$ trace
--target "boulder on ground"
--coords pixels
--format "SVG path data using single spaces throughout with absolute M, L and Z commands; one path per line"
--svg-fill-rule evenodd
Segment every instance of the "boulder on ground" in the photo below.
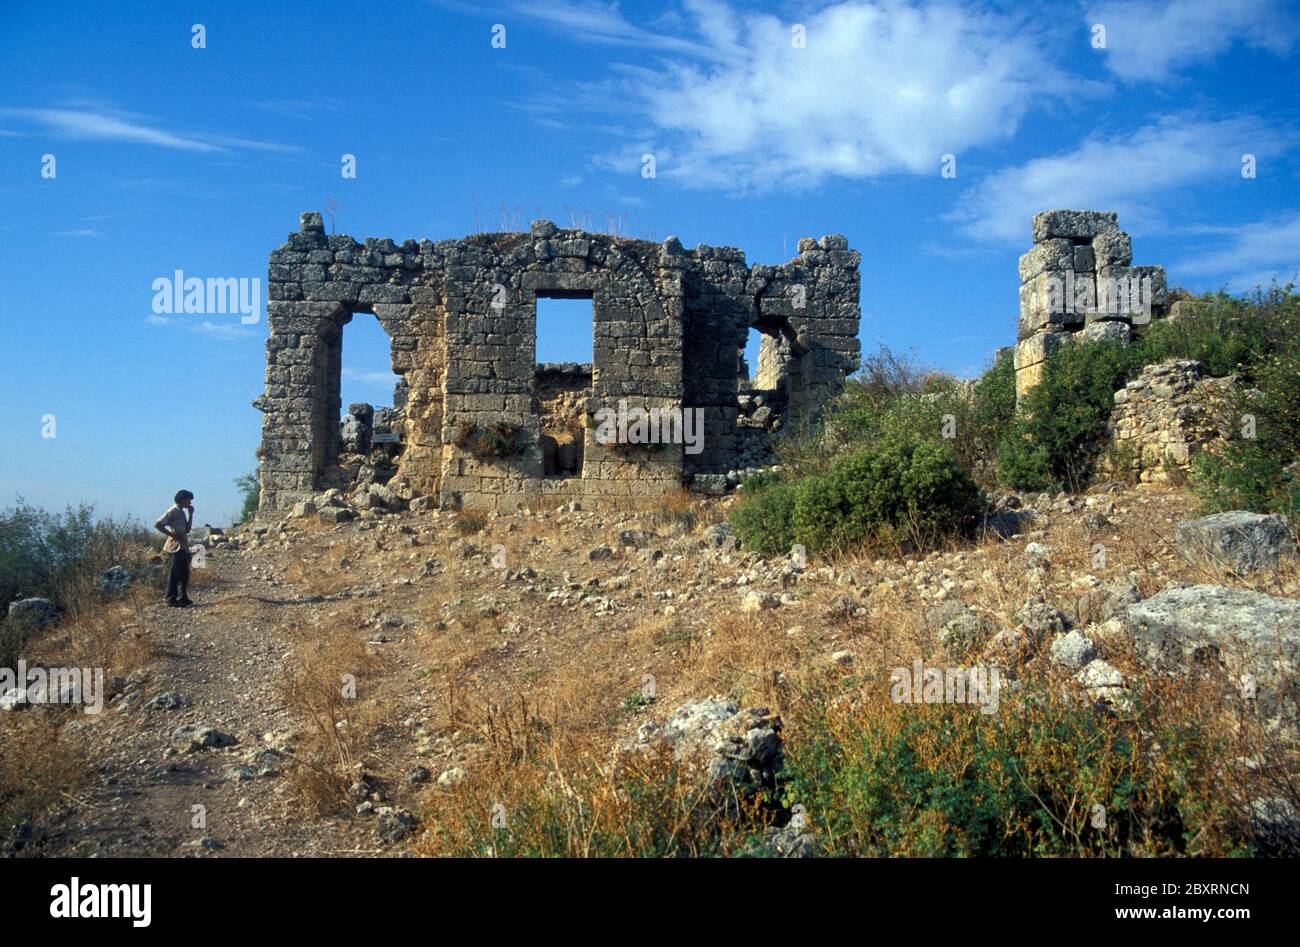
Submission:
M 1071 626 L 1068 617 L 1040 596 L 1036 596 L 1027 600 L 1021 608 L 1018 618 L 1018 627 L 1026 633 L 1028 644 L 1035 649 L 1049 637 L 1064 633 Z
M 1062 668 L 1073 671 L 1080 671 L 1096 657 L 1095 643 L 1080 631 L 1076 629 L 1055 638 L 1049 648 L 1048 653 L 1053 662 Z
M 100 574 L 97 580 L 97 586 L 104 594 L 109 596 L 121 594 L 126 590 L 133 578 L 133 573 L 124 566 L 116 565 Z
M 1226 566 L 1239 573 L 1275 568 L 1282 558 L 1296 555 L 1296 545 L 1285 519 L 1278 515 L 1265 515 L 1242 511 L 1230 511 L 1175 524 L 1175 536 L 1179 550 L 1189 561 L 1198 562 L 1207 559 Z
M 381 841 L 390 844 L 399 841 L 410 833 L 415 828 L 416 820 L 407 810 L 385 806 L 377 809 L 377 821 L 376 830 Z
M 391 489 L 384 485 L 375 483 L 370 485 L 366 494 L 369 507 L 373 509 L 382 509 L 389 512 L 399 512 L 405 508 L 406 502 Z
M 736 544 L 736 536 L 733 528 L 730 523 L 723 522 L 710 526 L 704 531 L 703 538 L 706 544 L 715 548 L 722 548 L 729 543 L 733 549 Z
M 190 753 L 213 747 L 226 747 L 238 744 L 236 738 L 212 727 L 198 724 L 186 724 L 177 728 L 173 733 L 170 740 L 172 749 L 179 753 Z
M 1300 600 L 1279 598 L 1248 590 L 1209 585 L 1173 586 L 1143 601 L 1127 606 L 1119 618 L 1145 661 L 1162 669 L 1185 672 L 1198 667 L 1221 666 L 1256 696 L 1267 719 L 1296 722 L 1295 669 L 1300 658 Z
M 743 709 L 726 698 L 715 696 L 682 704 L 663 724 L 648 722 L 639 728 L 634 739 L 619 748 L 623 754 L 671 751 L 674 760 L 705 781 L 719 796 L 719 802 L 729 810 L 737 799 L 751 795 L 759 789 L 774 787 L 776 776 L 783 764 L 780 718 L 771 714 L 767 708 L 754 707 Z
M 29 629 L 39 629 L 57 621 L 59 613 L 58 606 L 51 600 L 40 597 L 32 597 L 11 602 L 8 607 L 8 622 L 15 627 L 23 627 Z

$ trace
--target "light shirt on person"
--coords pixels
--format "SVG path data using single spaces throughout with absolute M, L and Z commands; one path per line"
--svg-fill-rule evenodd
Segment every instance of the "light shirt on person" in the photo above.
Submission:
M 184 510 L 173 504 L 159 519 L 155 524 L 156 528 L 168 528 L 181 537 L 179 541 L 170 536 L 167 537 L 163 548 L 163 553 L 170 554 L 189 549 L 187 535 L 190 530 L 190 525 Z

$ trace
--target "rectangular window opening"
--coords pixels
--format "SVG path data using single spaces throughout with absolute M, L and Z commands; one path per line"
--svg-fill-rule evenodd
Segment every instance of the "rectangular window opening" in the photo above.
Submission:
M 536 329 L 534 406 L 539 418 L 539 431 L 544 476 L 550 478 L 581 477 L 588 401 L 592 387 L 594 330 L 594 303 L 591 295 L 539 295 L 536 300 Z

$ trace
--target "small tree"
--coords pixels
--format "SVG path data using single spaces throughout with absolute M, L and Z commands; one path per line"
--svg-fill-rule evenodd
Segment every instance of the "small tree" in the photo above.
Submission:
M 235 478 L 234 483 L 241 493 L 243 498 L 243 503 L 237 523 L 245 523 L 254 517 L 259 507 L 260 495 L 260 485 L 256 471 Z

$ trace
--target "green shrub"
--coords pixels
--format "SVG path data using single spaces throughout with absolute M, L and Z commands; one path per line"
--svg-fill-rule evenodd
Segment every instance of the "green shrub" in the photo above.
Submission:
M 967 524 L 978 512 L 980 491 L 947 444 L 895 433 L 870 446 L 835 458 L 824 473 L 806 476 L 798 480 L 769 483 L 741 496 L 730 519 L 746 547 L 767 556 L 787 553 L 793 544 L 803 544 L 809 552 L 838 551 L 874 538 L 925 546 Z
M 1213 358 L 1221 348 L 1244 360 L 1237 365 L 1217 364 L 1215 369 L 1238 372 L 1239 382 L 1230 399 L 1234 425 L 1241 434 L 1220 453 L 1199 455 L 1193 462 L 1191 481 L 1203 513 L 1234 509 L 1281 513 L 1300 520 L 1300 490 L 1289 467 L 1300 460 L 1300 298 L 1289 287 L 1274 287 L 1241 301 L 1230 298 L 1218 304 L 1229 316 L 1216 315 L 1213 307 L 1204 318 L 1208 324 L 1206 346 L 1215 346 L 1214 331 L 1235 333 L 1210 353 Z
M 1266 355 L 1250 368 L 1254 376 L 1254 388 L 1235 391 L 1232 401 L 1233 422 L 1250 434 L 1231 441 L 1220 453 L 1203 453 L 1194 458 L 1191 476 L 1192 488 L 1204 513 L 1235 509 L 1280 513 L 1300 520 L 1300 488 L 1290 467 L 1300 460 L 1300 344 L 1293 344 L 1289 350 Z M 1248 415 L 1253 423 L 1247 429 L 1244 420 Z
M 1002 355 L 976 382 L 973 394 L 972 419 L 974 426 L 974 438 L 983 457 L 990 457 L 996 452 L 996 445 L 1014 420 L 1016 405 L 1015 374 L 1014 359 L 1009 352 Z
M 997 445 L 999 480 L 1019 490 L 1040 490 L 1057 487 L 1081 490 L 1089 480 L 1095 460 L 1105 445 L 1107 425 L 1114 403 L 1114 394 L 1144 362 L 1137 349 L 1114 342 L 1076 343 L 1063 346 L 1046 360 L 1042 381 L 1023 398 L 1020 411 Z
M 96 517 L 93 505 L 68 506 L 62 514 L 49 513 L 34 507 L 19 499 L 15 506 L 0 512 L 0 611 L 15 599 L 34 596 L 47 597 L 65 606 L 67 589 L 76 582 L 94 579 L 103 571 L 117 564 L 138 567 L 147 551 L 151 537 L 149 531 L 137 523 Z
M 750 477 L 741 489 L 740 496 L 730 515 L 730 521 L 745 548 L 764 556 L 778 556 L 789 552 L 793 542 L 792 520 L 794 505 L 794 485 L 768 474 L 771 478 L 758 482 L 758 477 Z
M 1204 364 L 1209 374 L 1218 377 L 1240 372 L 1246 381 L 1253 380 L 1255 367 L 1273 353 L 1291 346 L 1300 334 L 1300 298 L 1290 285 L 1279 286 L 1275 283 L 1267 289 L 1259 288 L 1244 296 L 1234 296 L 1222 291 L 1185 301 L 1180 318 L 1152 322 L 1135 345 L 1135 358 L 1142 366 L 1172 359 L 1196 359 Z
M 1000 709 L 990 715 L 967 705 L 894 703 L 886 697 L 863 697 L 856 701 L 809 700 L 790 721 L 780 793 L 784 806 L 803 805 L 824 854 L 832 856 L 1011 857 L 1187 853 L 1188 842 L 1203 824 L 1227 819 L 1230 801 L 1213 808 L 1214 793 L 1194 784 L 1217 766 L 1225 747 L 1217 738 L 1187 723 L 1109 717 L 1061 694 L 1058 686 L 1030 686 L 1014 694 L 1002 688 Z M 1091 818 L 1096 805 L 1104 806 L 1108 819 L 1102 829 Z M 1144 740 L 1159 740 L 1163 748 L 1158 764 Z M 1144 726 L 1155 732 L 1144 738 Z
M 943 412 L 936 409 L 935 399 L 956 384 L 955 379 L 924 368 L 909 356 L 896 354 L 883 345 L 877 351 L 864 357 L 860 370 L 848 379 L 839 395 L 823 409 L 821 421 L 799 432 L 783 432 L 774 443 L 782 467 L 787 477 L 796 478 L 824 471 L 835 457 L 873 442 L 888 428 L 906 427 L 939 435 L 938 418 Z M 922 395 L 935 396 L 922 401 Z
M 86 504 L 55 514 L 40 510 L 19 499 L 15 506 L 0 512 L 0 666 L 11 666 L 21 654 L 29 629 L 11 626 L 4 619 L 8 604 L 17 599 L 36 596 L 50 599 L 64 609 L 71 605 L 78 589 L 89 585 L 105 570 L 119 563 L 139 574 L 149 551 L 150 533 L 139 524 L 94 517 L 94 506 Z

